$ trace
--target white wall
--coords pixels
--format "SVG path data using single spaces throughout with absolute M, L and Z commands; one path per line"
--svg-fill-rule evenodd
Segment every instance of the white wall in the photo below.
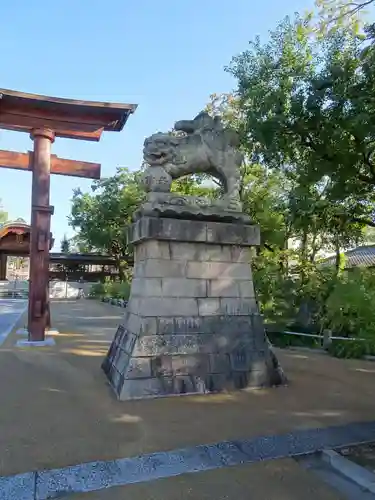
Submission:
M 93 283 L 66 282 L 64 281 L 50 281 L 50 299 L 78 298 L 79 289 L 82 288 L 86 296 L 89 292 Z M 0 290 L 7 291 L 27 291 L 29 286 L 28 281 L 16 280 L 18 281 L 0 281 Z
M 74 298 L 78 298 L 79 289 L 82 288 L 85 295 L 88 295 L 89 292 L 93 283 L 66 282 L 64 281 L 50 281 L 50 298 L 57 299 Z

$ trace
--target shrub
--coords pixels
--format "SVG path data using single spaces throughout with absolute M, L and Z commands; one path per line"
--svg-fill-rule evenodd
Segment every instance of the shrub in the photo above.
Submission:
M 339 358 L 343 358 L 350 359 L 348 358 L 360 359 L 367 355 L 375 355 L 375 341 L 345 340 L 333 340 L 332 344 L 329 346 L 328 351 L 332 356 Z
M 333 291 L 327 300 L 324 320 L 327 328 L 331 329 L 336 335 L 348 336 L 371 339 L 375 339 L 375 275 L 371 269 L 362 269 L 358 268 L 349 271 L 341 276 L 335 286 Z
M 293 280 L 281 271 L 278 257 L 268 250 L 263 250 L 261 254 L 257 256 L 253 259 L 253 272 L 254 284 L 260 310 L 267 322 L 274 323 L 285 326 L 294 318 L 295 314 L 294 306 L 296 286 Z
M 105 283 L 96 283 L 91 286 L 89 294 L 92 297 L 102 297 L 106 295 L 106 290 Z
M 375 272 L 371 269 L 356 268 L 351 270 L 338 272 L 333 266 L 320 266 L 313 263 L 300 263 L 297 259 L 295 266 L 285 273 L 278 260 L 264 252 L 254 260 L 254 282 L 260 309 L 267 323 L 275 323 L 288 330 L 294 329 L 299 332 L 317 333 L 326 328 L 331 329 L 334 335 L 339 336 L 362 338 L 375 340 Z
M 110 291 L 110 296 L 114 298 L 125 299 L 126 301 L 129 297 L 130 293 L 130 284 L 127 282 L 113 282 Z
M 90 296 L 97 298 L 105 297 L 109 297 L 114 298 L 123 299 L 127 300 L 129 298 L 130 290 L 130 284 L 127 282 L 116 282 L 107 280 L 103 283 L 97 283 L 93 285 L 90 290 Z

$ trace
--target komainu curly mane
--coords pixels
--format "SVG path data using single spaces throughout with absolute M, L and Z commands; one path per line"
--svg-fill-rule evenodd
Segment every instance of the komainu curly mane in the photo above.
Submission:
M 156 133 L 145 140 L 143 153 L 145 162 L 151 166 L 162 166 L 169 175 L 174 179 L 190 174 L 201 173 L 209 173 L 222 182 L 229 207 L 241 210 L 239 191 L 240 179 L 240 167 L 244 157 L 237 149 L 239 143 L 238 136 L 233 130 L 224 127 L 218 116 L 213 118 L 205 112 L 201 112 L 192 120 L 183 120 L 176 122 L 174 130 L 182 133 L 182 136 L 165 133 Z

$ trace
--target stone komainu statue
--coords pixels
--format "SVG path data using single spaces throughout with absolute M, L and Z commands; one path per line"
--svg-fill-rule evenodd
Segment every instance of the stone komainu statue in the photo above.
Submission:
M 237 149 L 238 139 L 235 133 L 223 126 L 219 120 L 201 112 L 195 119 L 179 121 L 175 125 L 176 134 L 156 134 L 146 139 L 144 146 L 144 159 L 149 165 L 145 172 L 144 186 L 148 194 L 128 230 L 128 240 L 135 248 L 135 265 L 127 311 L 102 365 L 118 397 L 122 400 L 196 393 L 204 394 L 228 390 L 278 385 L 286 382 L 286 378 L 268 341 L 255 296 L 251 267 L 250 248 L 260 244 L 260 230 L 242 210 L 239 193 L 241 156 Z M 171 191 L 172 180 L 188 174 L 208 173 L 221 180 L 224 193 L 222 198 L 212 200 L 206 197 L 183 195 Z
M 172 180 L 189 174 L 204 173 L 212 175 L 221 182 L 224 190 L 224 196 L 222 206 L 229 210 L 240 212 L 242 211 L 239 192 L 240 184 L 240 167 L 244 156 L 238 151 L 239 139 L 237 133 L 229 128 L 225 128 L 218 117 L 213 118 L 205 112 L 201 112 L 192 120 L 184 120 L 176 122 L 174 130 L 182 135 L 167 133 L 156 133 L 145 140 L 143 153 L 145 161 L 149 166 L 145 176 L 146 190 L 153 192 L 169 192 Z

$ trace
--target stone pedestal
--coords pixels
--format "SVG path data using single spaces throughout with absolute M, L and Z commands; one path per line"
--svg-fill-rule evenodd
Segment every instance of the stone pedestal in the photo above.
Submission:
M 117 332 L 102 366 L 118 398 L 122 400 L 196 393 L 208 393 L 226 390 L 276 385 L 283 382 L 270 351 L 254 294 L 250 258 L 250 247 L 259 244 L 259 230 L 257 226 L 234 223 L 183 220 L 142 216 L 131 228 L 129 241 L 135 245 L 135 265 L 130 297 L 124 319 Z

